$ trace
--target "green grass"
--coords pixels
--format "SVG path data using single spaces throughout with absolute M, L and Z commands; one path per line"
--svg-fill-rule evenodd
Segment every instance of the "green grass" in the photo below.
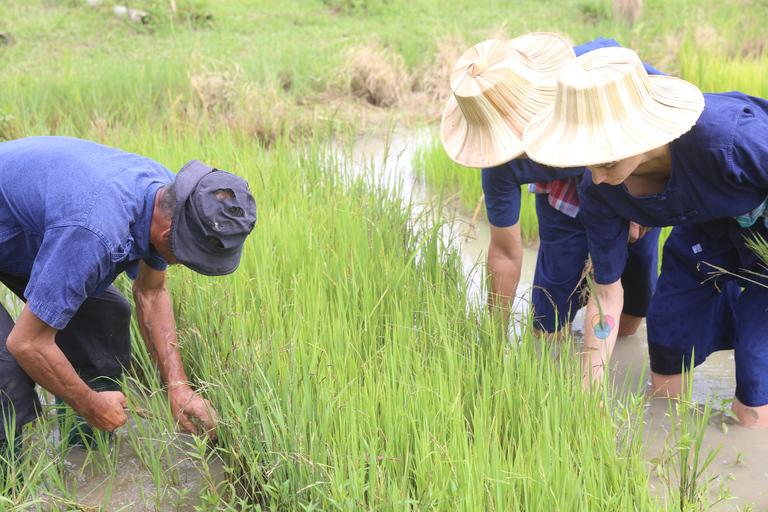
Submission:
M 557 360 L 541 354 L 530 336 L 509 340 L 486 314 L 484 304 L 469 299 L 458 252 L 443 241 L 440 200 L 422 213 L 425 222 L 413 222 L 411 209 L 392 192 L 371 186 L 366 180 L 347 177 L 342 161 L 329 158 L 328 146 L 316 140 L 298 154 L 280 143 L 270 152 L 235 134 L 221 132 L 203 140 L 191 135 L 170 140 L 159 134 L 123 141 L 125 149 L 146 154 L 175 167 L 183 162 L 186 147 L 205 147 L 204 160 L 247 177 L 259 199 L 260 218 L 235 275 L 211 279 L 177 266 L 169 272 L 185 364 L 195 385 L 213 402 L 222 420 L 216 452 L 224 461 L 229 476 L 222 486 L 204 486 L 199 510 L 315 509 L 448 510 L 665 510 L 648 491 L 648 470 L 639 441 L 642 429 L 635 426 L 643 402 L 599 409 L 600 396 L 583 394 L 577 359 L 567 344 Z M 128 434 L 154 484 L 154 492 L 144 498 L 145 506 L 175 503 L 174 449 L 153 440 L 173 438 L 173 426 L 162 393 L 148 399 L 132 390 L 129 400 L 151 410 L 156 416 Z M 34 440 L 24 460 L 29 487 L 7 495 L 13 503 L 35 509 L 36 503 L 77 504 L 80 498 L 65 467 L 56 463 L 64 448 L 44 444 L 46 430 L 54 428 L 49 418 L 27 434 Z M 147 385 L 147 393 L 161 388 L 141 341 L 134 343 L 137 386 Z M 106 447 L 96 453 L 107 475 L 118 470 Z M 202 444 L 194 448 L 204 480 L 211 455 Z M 46 472 L 28 471 L 33 464 Z
M 488 37 L 506 38 L 539 29 L 560 32 L 577 44 L 603 34 L 637 50 L 647 62 L 684 77 L 695 74 L 700 83 L 735 69 L 760 85 L 760 57 L 747 51 L 760 45 L 764 4 L 647 1 L 643 23 L 632 28 L 611 19 L 609 1 L 526 1 L 513 4 L 423 0 L 345 0 L 262 2 L 176 2 L 182 13 L 168 15 L 165 1 L 146 2 L 154 18 L 146 27 L 115 19 L 108 6 L 94 10 L 79 1 L 0 1 L 0 29 L 11 34 L 16 43 L 0 47 L 0 140 L 49 133 L 87 138 L 149 156 L 175 170 L 193 157 L 247 178 L 256 196 L 259 221 L 236 274 L 211 280 L 179 267 L 168 272 L 184 359 L 194 384 L 211 400 L 221 416 L 220 443 L 212 453 L 201 441 L 190 449 L 204 481 L 210 482 L 210 456 L 222 456 L 229 479 L 221 486 L 203 485 L 199 510 L 315 509 L 320 510 L 662 510 L 675 508 L 676 500 L 660 504 L 650 493 L 637 422 L 643 410 L 639 391 L 624 401 L 584 395 L 568 347 L 558 359 L 540 355 L 529 335 L 510 341 L 488 317 L 483 303 L 469 297 L 458 253 L 440 234 L 445 222 L 444 200 L 459 192 L 461 204 L 471 212 L 481 196 L 479 172 L 451 164 L 435 139 L 420 152 L 413 170 L 429 182 L 439 197 L 414 220 L 416 210 L 395 194 L 350 174 L 345 159 L 335 157 L 329 140 L 352 141 L 363 112 L 374 128 L 378 118 L 409 115 L 403 104 L 385 112 L 351 102 L 349 52 L 368 44 L 400 56 L 409 74 L 418 75 L 437 62 L 446 37 L 463 41 L 462 50 Z M 142 504 L 151 507 L 184 502 L 176 493 L 173 449 L 147 441 L 174 435 L 161 389 L 142 343 L 135 342 L 130 398 L 156 416 L 128 434 L 154 484 Z M 49 415 L 28 430 L 25 457 L 13 468 L 26 474 L 26 487 L 5 490 L 0 509 L 75 510 L 82 499 L 66 466 L 58 462 L 67 453 L 49 434 L 55 421 Z M 689 38 L 710 26 L 728 40 L 715 66 Z M 106 446 L 92 454 L 108 476 L 119 470 Z M 523 207 L 524 232 L 534 237 L 533 205 Z M 443 100 L 424 106 L 438 112 Z

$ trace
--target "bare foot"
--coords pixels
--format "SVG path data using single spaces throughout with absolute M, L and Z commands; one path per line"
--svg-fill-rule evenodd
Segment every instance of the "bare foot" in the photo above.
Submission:
M 761 406 L 751 407 L 744 405 L 737 397 L 732 404 L 732 409 L 739 421 L 740 425 L 751 428 L 764 428 L 768 427 L 768 404 Z

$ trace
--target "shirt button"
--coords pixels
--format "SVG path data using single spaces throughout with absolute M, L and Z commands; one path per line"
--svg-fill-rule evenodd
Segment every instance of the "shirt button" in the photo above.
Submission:
M 662 195 L 658 197 L 660 199 L 658 200 L 664 201 L 666 198 L 666 196 Z

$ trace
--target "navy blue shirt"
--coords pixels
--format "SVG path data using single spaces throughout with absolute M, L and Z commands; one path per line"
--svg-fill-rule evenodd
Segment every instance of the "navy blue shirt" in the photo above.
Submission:
M 168 265 L 150 244 L 150 227 L 156 194 L 161 186 L 174 180 L 176 174 L 151 159 L 104 146 L 93 142 L 65 137 L 34 137 L 0 143 L 0 273 L 31 277 L 25 293 L 31 311 L 54 329 L 62 329 L 87 297 L 98 296 L 124 271 L 133 279 L 137 277 L 139 260 L 143 260 L 152 268 L 163 271 Z
M 707 223 L 704 228 L 714 239 L 729 230 L 739 229 L 733 217 L 747 213 L 762 203 L 768 195 L 768 101 L 736 92 L 704 95 L 705 108 L 691 131 L 669 143 L 671 156 L 671 174 L 668 182 L 658 194 L 641 197 L 632 196 L 624 185 L 593 184 L 591 173 L 586 172 L 581 183 L 580 214 L 587 231 L 589 247 L 595 270 L 595 281 L 601 284 L 612 284 L 620 278 L 626 258 L 626 241 L 630 220 L 649 227 Z M 753 259 L 744 246 L 741 261 Z M 743 244 L 742 239 L 738 245 L 741 253 Z
M 503 228 L 510 227 L 518 222 L 521 200 L 521 184 L 544 182 L 549 182 L 572 177 L 581 176 L 587 169 L 583 167 L 567 168 L 555 168 L 536 163 L 529 159 L 514 159 L 510 161 L 493 168 L 482 170 L 482 187 L 485 194 L 485 200 L 488 220 L 491 225 Z M 604 47 L 620 47 L 617 41 L 600 37 L 593 41 L 573 48 L 576 56 Z M 649 75 L 665 75 L 646 63 L 642 63 Z

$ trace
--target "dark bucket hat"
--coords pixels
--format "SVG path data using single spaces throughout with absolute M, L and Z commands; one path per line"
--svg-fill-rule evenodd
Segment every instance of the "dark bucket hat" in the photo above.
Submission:
M 171 224 L 169 243 L 171 252 L 179 262 L 198 273 L 209 276 L 225 275 L 234 272 L 239 264 L 245 240 L 252 230 L 257 219 L 255 201 L 245 180 L 230 173 L 209 167 L 197 160 L 190 160 L 178 173 L 175 181 L 176 205 Z

